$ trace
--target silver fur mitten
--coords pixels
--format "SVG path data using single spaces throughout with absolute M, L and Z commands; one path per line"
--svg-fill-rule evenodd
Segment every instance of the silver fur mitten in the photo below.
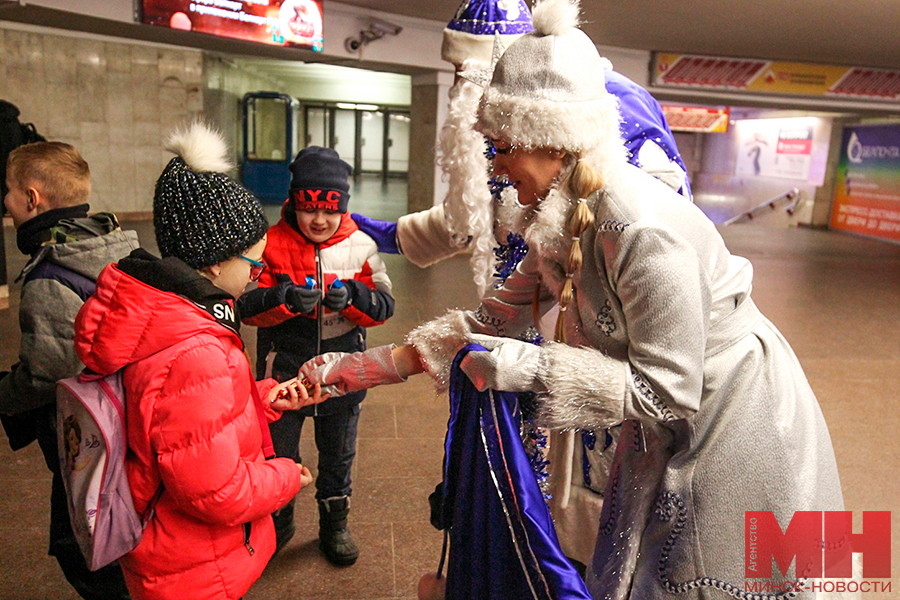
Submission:
M 392 355 L 393 345 L 386 345 L 355 353 L 331 352 L 314 357 L 302 365 L 299 371 L 299 377 L 305 377 L 313 384 L 322 384 L 322 393 L 333 397 L 371 388 L 379 385 L 399 383 L 407 380 L 399 374 Z

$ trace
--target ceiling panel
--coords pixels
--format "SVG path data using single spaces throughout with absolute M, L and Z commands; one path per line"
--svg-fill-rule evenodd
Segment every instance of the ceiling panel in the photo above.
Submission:
M 583 28 L 597 44 L 635 49 L 745 57 L 891 68 L 900 68 L 900 3 L 896 0 L 861 0 L 856 2 L 824 0 L 586 0 L 582 2 Z M 425 19 L 450 20 L 459 4 L 458 0 L 340 0 L 344 4 Z

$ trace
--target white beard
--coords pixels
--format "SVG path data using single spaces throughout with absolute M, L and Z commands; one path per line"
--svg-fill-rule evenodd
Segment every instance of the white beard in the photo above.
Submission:
M 449 189 L 444 201 L 445 214 L 452 239 L 461 247 L 468 245 L 474 250 L 470 262 L 479 296 L 483 295 L 492 277 L 494 242 L 492 232 L 492 200 L 488 184 L 489 174 L 489 164 L 485 154 L 485 137 L 473 129 L 479 101 L 483 91 L 482 87 L 461 77 L 450 91 L 449 113 L 440 133 L 440 154 L 438 162 L 448 177 Z

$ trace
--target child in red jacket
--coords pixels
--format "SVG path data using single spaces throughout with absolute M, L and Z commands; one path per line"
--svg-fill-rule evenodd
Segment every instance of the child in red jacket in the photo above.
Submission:
M 297 376 L 299 367 L 310 358 L 331 351 L 353 352 L 365 349 L 365 328 L 385 322 L 394 312 L 391 283 L 374 241 L 358 228 L 348 213 L 350 166 L 331 148 L 309 147 L 301 151 L 290 166 L 292 177 L 289 199 L 283 204 L 281 220 L 269 230 L 264 259 L 270 268 L 259 281 L 259 288 L 242 296 L 239 308 L 244 323 L 258 326 L 257 374 L 283 381 Z M 359 406 L 366 392 L 356 392 L 290 413 L 270 425 L 276 454 L 300 461 L 298 444 L 305 417 L 314 417 L 315 440 L 319 453 L 316 492 L 320 516 L 320 548 L 328 560 L 338 566 L 353 565 L 360 553 L 346 525 L 351 491 L 351 468 L 355 453 Z M 279 549 L 294 535 L 293 502 L 274 514 Z
M 141 514 L 159 491 L 158 499 L 138 547 L 119 559 L 130 594 L 136 600 L 177 600 L 191 598 L 234 600 L 242 597 L 263 571 L 277 544 L 270 515 L 312 480 L 309 470 L 285 458 L 273 458 L 266 420 L 278 418 L 276 410 L 296 408 L 309 400 L 305 391 L 295 392 L 294 382 L 254 381 L 245 354 L 234 309 L 235 299 L 265 268 L 262 258 L 268 224 L 259 202 L 245 189 L 225 175 L 227 150 L 221 136 L 197 124 L 188 131 L 174 135 L 167 146 L 176 153 L 158 179 L 154 200 L 154 226 L 161 259 L 139 250 L 104 269 L 97 280 L 96 293 L 86 301 L 75 322 L 75 350 L 87 368 L 104 375 L 121 369 L 126 392 L 128 448 L 126 470 L 136 510 Z M 279 399 L 279 391 L 286 390 L 289 398 Z

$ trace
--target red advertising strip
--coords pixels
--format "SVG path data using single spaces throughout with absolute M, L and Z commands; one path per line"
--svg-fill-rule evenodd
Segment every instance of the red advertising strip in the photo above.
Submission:
M 748 85 L 768 63 L 760 60 L 729 59 L 694 56 L 682 56 L 659 77 L 661 84 L 676 85 L 693 85 L 709 87 L 723 87 L 742 88 Z
M 779 140 L 776 149 L 776 153 L 781 154 L 786 154 L 807 155 L 811 154 L 812 144 L 812 140 Z
M 828 94 L 895 99 L 900 97 L 900 71 L 894 71 L 873 69 L 851 68 L 844 77 L 828 90 Z
M 276 45 L 304 47 L 321 52 L 324 44 L 323 33 L 323 0 L 141 0 L 141 22 L 146 24 Z
M 663 112 L 670 129 L 674 131 L 703 132 L 727 132 L 728 120 L 730 112 L 728 108 L 718 109 L 672 105 L 662 105 Z

